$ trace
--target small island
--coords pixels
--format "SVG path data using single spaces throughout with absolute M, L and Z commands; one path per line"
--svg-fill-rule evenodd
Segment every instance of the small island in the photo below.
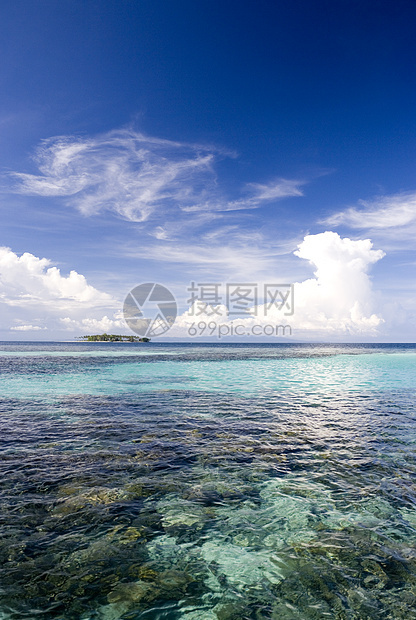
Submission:
M 90 342 L 150 342 L 150 338 L 130 335 L 125 335 L 109 334 L 106 333 L 98 335 L 90 335 L 80 336 L 76 338 Z

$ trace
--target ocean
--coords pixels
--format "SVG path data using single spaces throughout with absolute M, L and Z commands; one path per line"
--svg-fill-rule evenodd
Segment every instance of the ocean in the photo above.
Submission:
M 0 479 L 0 619 L 117 620 L 191 620 L 416 619 L 416 345 L 330 345 L 310 344 L 254 345 L 134 343 L 4 343 L 0 343 L 0 408 L 1 430 Z

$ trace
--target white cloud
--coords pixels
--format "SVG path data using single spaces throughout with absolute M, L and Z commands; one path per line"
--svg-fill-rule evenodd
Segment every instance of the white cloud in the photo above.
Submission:
M 244 197 L 240 199 L 229 201 L 221 200 L 216 202 L 211 199 L 203 203 L 183 207 L 182 210 L 186 212 L 212 211 L 235 211 L 258 208 L 264 203 L 279 200 L 290 197 L 300 197 L 304 195 L 301 188 L 305 181 L 284 179 L 279 179 L 271 181 L 267 184 L 251 183 L 247 183 L 244 188 Z
M 380 196 L 371 201 L 359 200 L 360 208 L 352 207 L 344 211 L 335 214 L 326 219 L 325 223 L 331 226 L 337 226 L 342 224 L 352 228 L 373 229 L 379 229 L 403 227 L 416 222 L 416 192 L 403 193 L 387 196 Z
M 69 306 L 74 307 L 85 305 L 89 307 L 108 305 L 114 302 L 113 298 L 106 293 L 99 291 L 87 283 L 85 277 L 73 270 L 67 276 L 63 276 L 58 268 L 54 266 L 50 266 L 51 262 L 45 258 L 39 258 L 27 252 L 19 256 L 7 247 L 0 247 L 0 299 L 6 304 L 13 306 L 21 306 L 37 304 L 48 304 L 53 303 L 57 306 Z
M 149 234 L 159 240 L 165 240 L 169 238 L 169 236 L 168 232 L 165 228 L 161 226 L 157 226 L 154 230 L 149 233 Z
M 47 330 L 47 328 L 29 324 L 25 324 L 27 325 L 21 325 L 9 327 L 11 331 L 25 331 L 23 332 L 30 331 L 36 331 Z
M 319 234 L 306 236 L 295 253 L 299 258 L 307 260 L 315 267 L 314 277 L 295 285 L 295 306 L 294 325 L 301 329 L 344 333 L 346 334 L 375 333 L 377 328 L 383 321 L 382 317 L 374 312 L 374 301 L 370 279 L 367 273 L 371 266 L 386 255 L 380 250 L 374 250 L 372 242 L 368 239 L 362 240 L 352 240 L 348 238 L 342 238 L 335 232 L 328 231 Z
M 220 324 L 228 325 L 232 322 L 239 324 L 249 332 L 253 326 L 280 325 L 290 325 L 294 331 L 294 338 L 319 338 L 326 339 L 355 336 L 375 336 L 383 321 L 383 317 L 374 312 L 374 298 L 370 279 L 367 273 L 371 266 L 385 256 L 382 250 L 373 250 L 371 240 L 352 240 L 348 238 L 342 238 L 335 232 L 328 231 L 319 234 L 306 236 L 294 254 L 314 266 L 314 277 L 294 284 L 294 314 L 287 316 L 285 307 L 259 305 L 250 309 L 253 316 L 234 319 L 227 315 L 226 306 L 219 306 L 217 315 L 209 305 L 203 313 L 200 307 L 191 309 L 179 316 L 172 332 L 174 336 L 186 336 L 189 326 L 200 321 L 208 323 L 214 321 Z
M 51 333 L 62 330 L 97 329 L 104 327 L 103 332 L 112 327 L 126 327 L 116 311 L 121 304 L 110 295 L 91 286 L 83 275 L 73 270 L 66 276 L 46 258 L 39 258 L 30 253 L 25 253 L 18 257 L 10 248 L 0 247 L 0 307 L 2 330 L 17 332 L 36 332 L 47 330 Z
M 220 156 L 230 155 L 210 146 L 192 145 L 150 138 L 132 130 L 124 129 L 89 138 L 62 136 L 45 140 L 37 151 L 35 160 L 41 174 L 32 174 L 16 172 L 11 175 L 17 181 L 13 191 L 21 194 L 51 197 L 65 197 L 66 201 L 88 217 L 104 210 L 113 211 L 125 219 L 134 222 L 146 222 L 156 212 L 159 218 L 164 213 L 193 213 L 253 209 L 268 201 L 302 195 L 300 187 L 304 182 L 285 179 L 275 180 L 268 184 L 247 184 L 245 197 L 229 200 L 221 190 L 213 167 Z M 154 234 L 161 236 L 160 229 L 156 227 Z
M 281 268 L 286 259 L 282 258 L 297 244 L 293 239 L 288 239 L 283 242 L 272 242 L 266 239 L 262 233 L 254 231 L 241 232 L 237 227 L 231 226 L 217 229 L 200 237 L 198 244 L 190 242 L 184 244 L 165 241 L 145 246 L 139 246 L 131 244 L 122 246 L 122 254 L 131 258 L 139 258 L 172 265 L 179 269 L 181 274 L 188 274 L 188 278 L 194 279 L 208 277 L 215 281 L 222 281 L 230 279 L 239 279 L 246 282 L 248 278 L 270 277 L 276 270 L 276 259 L 280 257 Z
M 253 191 L 252 201 L 270 201 L 291 196 L 294 197 L 299 197 L 304 195 L 300 187 L 306 182 L 298 180 L 282 179 L 278 179 L 267 184 L 250 183 L 246 186 Z
M 106 315 L 99 319 L 95 318 L 86 318 L 79 320 L 75 320 L 68 317 L 61 318 L 60 321 L 62 325 L 66 330 L 71 331 L 91 331 L 95 333 L 110 333 L 116 330 L 122 330 L 122 332 L 126 332 L 127 328 L 126 324 L 122 318 L 111 318 Z
M 291 325 L 296 339 L 330 339 L 370 336 L 376 336 L 384 318 L 375 309 L 375 301 L 368 270 L 385 255 L 383 251 L 374 249 L 370 239 L 358 240 L 342 238 L 335 232 L 327 231 L 319 234 L 306 236 L 294 253 L 298 258 L 308 261 L 314 270 L 315 276 L 294 284 L 294 315 L 285 315 L 285 308 L 265 307 L 261 298 L 258 306 L 252 309 L 254 315 L 234 320 L 249 330 L 256 325 Z M 127 329 L 121 313 L 121 303 L 109 295 L 89 285 L 84 276 L 73 271 L 69 276 L 64 276 L 49 260 L 26 253 L 19 257 L 8 248 L 0 248 L 0 301 L 3 328 L 15 332 L 39 332 L 47 328 L 49 333 L 59 332 L 77 334 L 104 332 L 127 333 Z M 174 248 L 163 257 L 167 260 L 190 261 L 195 259 L 220 268 L 224 262 L 237 273 L 242 254 L 227 254 L 229 247 L 221 253 L 216 250 L 214 254 L 202 253 L 196 247 L 184 255 L 176 254 Z M 219 316 L 208 307 L 206 312 L 186 312 L 181 314 L 168 335 L 187 338 L 189 327 L 195 320 L 231 324 L 233 317 L 228 317 L 226 307 L 221 305 Z M 250 281 L 249 275 L 270 267 L 271 257 L 264 256 L 262 265 L 257 261 L 253 273 L 246 271 L 242 282 Z M 285 274 L 279 273 L 272 281 L 281 282 Z

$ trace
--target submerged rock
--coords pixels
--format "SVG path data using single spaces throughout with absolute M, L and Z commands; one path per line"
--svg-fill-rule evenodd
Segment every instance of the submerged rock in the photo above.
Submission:
M 87 571 L 98 565 L 109 565 L 112 559 L 119 556 L 119 549 L 106 538 L 101 538 L 92 542 L 86 547 L 82 549 L 79 549 L 69 554 L 62 562 L 62 567 L 67 571 L 73 573 L 80 570 Z
M 166 529 L 177 527 L 191 527 L 198 526 L 202 528 L 204 524 L 204 514 L 195 514 L 191 512 L 173 511 L 163 515 L 162 524 Z
M 187 585 L 193 581 L 193 578 L 187 573 L 183 571 L 172 569 L 161 572 L 158 576 L 156 580 L 158 585 L 167 590 L 185 590 Z
M 403 508 L 399 510 L 399 511 L 404 519 L 414 528 L 416 528 L 416 510 L 414 510 L 406 508 Z
M 212 610 L 199 608 L 199 609 L 181 614 L 180 620 L 218 620 L 218 617 Z
M 134 482 L 126 485 L 125 490 L 128 500 L 132 500 L 140 498 L 145 498 L 150 496 L 156 491 L 148 484 L 146 485 L 140 482 Z
M 302 612 L 298 610 L 291 604 L 280 601 L 274 605 L 271 617 L 271 620 L 304 620 L 305 616 Z M 308 619 L 314 617 L 308 615 Z
M 129 604 L 125 603 L 111 603 L 109 604 L 100 606 L 98 610 L 97 609 L 99 620 L 119 620 L 129 609 Z M 86 620 L 90 620 L 90 615 L 84 619 Z
M 128 603 L 134 602 L 135 603 L 139 602 L 145 598 L 147 594 L 151 591 L 152 587 L 150 584 L 142 581 L 136 581 L 134 582 L 117 584 L 112 591 L 108 594 L 107 599 L 109 603 L 117 603 L 121 602 Z
M 194 485 L 188 489 L 183 493 L 183 497 L 188 500 L 200 504 L 204 506 L 211 506 L 220 504 L 223 502 L 223 498 L 221 494 L 214 488 L 206 486 L 200 485 Z
M 244 613 L 246 606 L 245 602 L 238 599 L 228 599 L 230 600 L 223 601 L 217 604 L 212 610 L 218 620 L 240 620 L 244 617 Z
M 165 500 L 158 502 L 157 509 L 161 516 L 161 522 L 164 529 L 168 531 L 172 530 L 173 532 L 177 529 L 189 528 L 194 529 L 202 529 L 208 517 L 206 515 L 202 506 L 195 505 L 195 503 L 185 500 L 178 501 L 177 497 L 168 496 Z
M 354 610 L 359 618 L 367 619 L 379 617 L 380 605 L 378 601 L 368 590 L 358 587 L 359 588 L 350 589 L 347 593 L 347 600 L 352 610 Z
M 95 487 L 78 494 L 75 489 L 68 489 L 68 497 L 61 498 L 51 512 L 55 515 L 66 515 L 83 509 L 89 505 L 108 505 L 120 501 L 126 500 L 128 497 L 127 493 L 122 489 L 112 489 L 105 487 Z
M 217 567 L 217 573 L 224 575 L 229 583 L 240 589 L 258 584 L 265 581 L 274 584 L 280 583 L 284 577 L 282 563 L 273 553 L 262 551 L 249 551 L 239 546 L 228 543 L 219 543 L 210 541 L 203 544 L 201 548 L 201 553 L 206 562 L 210 565 Z
M 124 526 L 118 525 L 113 528 L 107 535 L 108 538 L 117 542 L 118 544 L 125 545 L 139 541 L 143 543 L 147 532 L 145 528 L 141 527 L 141 528 L 132 527 L 132 526 L 125 528 Z

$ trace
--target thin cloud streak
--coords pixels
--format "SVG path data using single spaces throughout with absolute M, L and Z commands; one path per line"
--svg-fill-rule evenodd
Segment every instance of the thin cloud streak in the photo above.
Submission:
M 253 191 L 253 195 L 252 200 L 257 201 L 270 201 L 280 199 L 287 197 L 300 197 L 304 195 L 300 188 L 305 182 L 305 181 L 280 178 L 275 181 L 273 181 L 268 184 L 248 183 L 247 187 Z
M 240 233 L 234 226 L 222 228 L 201 237 L 198 243 L 189 243 L 185 245 L 162 240 L 162 242 L 139 246 L 125 245 L 120 249 L 122 255 L 131 258 L 145 259 L 171 265 L 180 266 L 182 274 L 187 273 L 197 278 L 207 274 L 216 281 L 220 279 L 225 280 L 239 278 L 243 280 L 250 278 L 273 277 L 283 279 L 288 277 L 288 266 L 285 260 L 299 242 L 298 238 L 288 239 L 281 243 L 273 242 L 267 239 L 259 232 L 251 234 Z M 284 274 L 280 271 L 284 266 Z
M 63 198 L 67 204 L 78 209 L 84 216 L 91 216 L 104 211 L 111 211 L 131 222 L 145 222 L 155 217 L 159 218 L 175 213 L 180 217 L 191 217 L 195 214 L 255 209 L 268 202 L 285 198 L 303 196 L 301 188 L 305 181 L 276 178 L 267 184 L 249 183 L 241 189 L 241 196 L 230 200 L 220 188 L 214 166 L 221 158 L 235 155 L 209 146 L 194 145 L 152 138 L 129 129 L 122 129 L 94 137 L 84 138 L 69 136 L 58 136 L 44 141 L 38 149 L 34 158 L 40 174 L 13 172 L 9 176 L 14 182 L 11 192 L 26 195 Z
M 416 192 L 411 192 L 379 197 L 371 201 L 359 201 L 360 208 L 352 207 L 344 211 L 336 213 L 324 220 L 324 223 L 333 226 L 345 225 L 352 228 L 369 229 L 381 229 L 401 227 L 416 222 Z

